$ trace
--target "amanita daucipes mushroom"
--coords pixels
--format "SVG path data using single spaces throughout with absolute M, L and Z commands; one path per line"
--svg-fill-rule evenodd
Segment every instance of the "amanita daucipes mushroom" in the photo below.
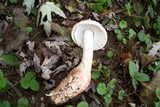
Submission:
M 83 56 L 81 61 L 80 64 L 71 71 L 70 72 L 60 83 L 57 87 L 48 94 L 48 96 L 50 96 L 53 103 L 58 105 L 67 102 L 67 101 L 72 99 L 81 93 L 89 86 L 91 79 L 91 71 L 93 54 L 93 50 L 98 50 L 104 47 L 107 41 L 107 33 L 103 26 L 97 22 L 92 20 L 85 20 L 78 23 L 73 27 L 71 36 L 72 36 L 73 41 L 79 46 L 81 46 L 83 49 Z

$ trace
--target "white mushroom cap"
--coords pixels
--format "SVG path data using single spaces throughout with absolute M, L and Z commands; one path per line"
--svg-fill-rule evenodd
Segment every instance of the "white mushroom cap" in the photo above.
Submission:
M 95 21 L 91 20 L 85 20 L 83 21 L 82 21 L 78 23 L 73 27 L 72 31 L 71 36 L 73 40 L 77 45 L 82 47 L 83 49 L 83 41 L 84 31 L 87 30 L 87 29 L 92 31 L 93 33 L 93 50 L 98 50 L 104 47 L 107 41 L 108 35 L 107 37 L 107 33 L 103 26 L 99 23 Z

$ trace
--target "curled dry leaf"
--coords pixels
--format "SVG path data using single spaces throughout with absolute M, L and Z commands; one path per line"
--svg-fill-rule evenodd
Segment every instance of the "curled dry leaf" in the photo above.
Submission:
M 25 60 L 27 61 L 22 62 L 19 67 L 20 76 L 22 77 L 24 74 L 27 68 L 28 67 L 32 65 L 32 62 L 29 60 Z
M 156 55 L 160 56 L 160 52 L 159 54 L 160 48 L 160 42 L 155 43 L 153 44 L 151 49 L 149 51 L 148 55 L 155 56 Z
M 29 41 L 26 43 L 28 46 L 29 50 L 33 52 L 34 51 L 34 47 L 35 43 L 33 40 L 33 42 Z
M 23 2 L 23 6 L 26 6 L 25 12 L 29 13 L 27 14 L 29 15 L 30 14 L 32 9 L 34 6 L 35 0 L 24 0 Z
M 156 94 L 155 93 L 157 88 L 160 87 L 160 70 L 158 71 L 157 71 L 155 75 L 154 75 L 149 83 L 144 86 L 143 87 L 140 91 L 140 95 L 143 100 L 144 103 L 149 107 L 153 107 L 154 106 L 154 102 L 156 102 L 157 98 L 156 96 L 155 98 Z

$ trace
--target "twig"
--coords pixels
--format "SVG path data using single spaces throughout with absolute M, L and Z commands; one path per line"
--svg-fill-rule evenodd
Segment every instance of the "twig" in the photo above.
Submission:
M 16 93 L 19 97 L 22 97 L 22 93 L 12 84 L 9 80 L 7 80 L 9 85 L 10 85 L 10 86 Z

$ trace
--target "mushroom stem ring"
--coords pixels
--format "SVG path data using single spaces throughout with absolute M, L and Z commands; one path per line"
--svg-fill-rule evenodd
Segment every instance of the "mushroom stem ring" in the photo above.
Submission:
M 82 47 L 83 49 L 83 56 L 81 61 L 79 65 L 72 70 L 70 72 L 60 83 L 60 84 L 47 95 L 51 97 L 51 100 L 54 104 L 59 105 L 67 102 L 83 92 L 89 86 L 91 79 L 91 70 L 92 66 L 93 52 L 94 50 L 98 50 L 104 47 L 107 41 L 107 33 L 106 31 L 101 24 L 95 21 L 91 20 L 85 20 L 78 23 L 73 27 L 72 31 L 71 36 L 73 40 L 77 45 Z

